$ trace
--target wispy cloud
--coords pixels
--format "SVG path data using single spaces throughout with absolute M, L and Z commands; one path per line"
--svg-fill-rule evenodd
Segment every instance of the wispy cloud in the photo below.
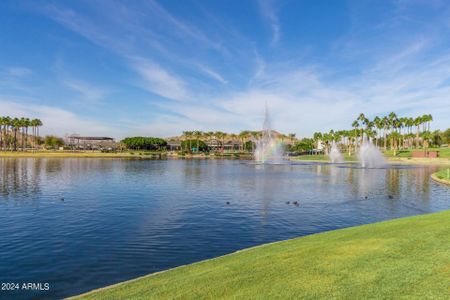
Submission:
M 62 109 L 51 106 L 42 105 L 27 101 L 23 101 L 22 98 L 20 102 L 15 98 L 8 98 L 0 95 L 0 109 L 3 115 L 8 115 L 14 117 L 22 117 L 39 118 L 43 121 L 44 125 L 42 129 L 42 134 L 57 134 L 62 136 L 66 134 L 74 133 L 75 129 L 80 134 L 104 135 L 113 134 L 114 131 L 111 125 L 106 125 L 75 114 L 75 113 Z
M 223 84 L 225 84 L 229 82 L 223 78 L 218 72 L 214 71 L 211 69 L 207 67 L 200 65 L 199 67 L 201 71 L 208 75 L 212 78 Z
M 89 19 L 72 9 L 58 7 L 54 5 L 48 6 L 45 10 L 45 14 L 62 25 L 98 45 L 120 56 L 141 78 L 139 86 L 150 92 L 163 97 L 175 100 L 186 99 L 188 95 L 192 93 L 189 86 L 183 76 L 167 66 L 167 62 L 182 64 L 186 68 L 196 71 L 198 65 L 201 65 L 200 72 L 212 78 L 223 84 L 227 82 L 224 78 L 205 63 L 198 63 L 193 60 L 187 60 L 168 49 L 173 46 L 166 36 L 168 31 L 175 39 L 186 40 L 186 43 L 191 44 L 193 40 L 198 43 L 221 53 L 227 53 L 226 49 L 219 43 L 211 39 L 199 29 L 185 21 L 180 20 L 171 14 L 155 1 L 145 1 L 147 11 L 142 15 L 140 11 L 135 11 L 132 4 L 128 7 L 123 7 L 120 3 L 112 2 L 108 4 L 108 15 L 103 17 L 107 20 Z M 161 34 L 151 29 L 159 26 L 164 23 L 165 33 Z M 158 56 L 164 57 L 165 66 L 155 60 Z M 155 25 L 144 23 L 149 20 L 154 20 Z M 142 16 L 152 15 L 152 17 L 141 20 Z M 134 38 L 134 34 L 139 35 L 139 42 Z M 98 12 L 103 14 L 104 7 Z
M 146 3 L 151 7 L 151 9 L 158 18 L 162 18 L 170 26 L 177 29 L 181 36 L 186 35 L 207 46 L 220 52 L 226 52 L 226 50 L 222 44 L 211 39 L 203 32 L 195 26 L 185 21 L 182 21 L 175 17 L 171 14 L 155 1 L 150 0 Z
M 299 39 L 291 22 L 281 22 L 290 12 L 285 10 L 281 13 L 279 3 L 261 0 L 250 16 L 249 21 L 262 20 L 267 26 L 267 31 L 253 24 L 251 32 L 238 27 L 248 25 L 233 19 L 229 12 L 210 11 L 216 5 L 193 4 L 188 12 L 183 12 L 169 2 L 143 1 L 122 2 L 121 1 L 89 2 L 82 8 L 69 2 L 55 2 L 44 9 L 44 14 L 62 26 L 116 56 L 111 62 L 119 69 L 126 67 L 126 76 L 113 74 L 121 92 L 141 96 L 141 91 L 136 92 L 136 86 L 145 91 L 143 99 L 133 99 L 140 109 L 147 104 L 152 114 L 147 120 L 146 116 L 123 123 L 129 134 L 174 135 L 186 129 L 219 130 L 235 131 L 260 128 L 265 101 L 269 104 L 276 128 L 284 132 L 294 132 L 301 136 L 309 135 L 315 131 L 349 127 L 353 118 L 362 111 L 371 116 L 392 111 L 407 115 L 434 113 L 436 127 L 448 127 L 450 83 L 450 55 L 447 50 L 449 29 L 447 15 L 442 14 L 439 21 L 419 22 L 409 15 L 409 2 L 403 2 L 400 9 L 386 9 L 374 4 L 378 10 L 376 15 L 359 3 L 349 4 L 349 11 L 340 12 L 341 18 L 349 18 L 350 30 L 344 26 L 329 32 L 333 40 L 304 35 Z M 85 99 L 103 99 L 108 91 L 103 86 L 78 75 L 66 73 L 57 80 Z M 143 111 L 131 110 L 122 114 L 137 115 Z M 366 14 L 375 19 L 366 21 Z M 21 78 L 13 78 L 17 81 L 26 81 Z
M 260 8 L 262 16 L 269 22 L 270 27 L 272 31 L 272 39 L 270 43 L 275 44 L 279 41 L 281 33 L 281 28 L 279 20 L 271 0 L 260 0 L 259 3 Z
M 153 93 L 170 99 L 179 100 L 186 100 L 189 95 L 185 82 L 180 78 L 175 75 L 169 73 L 169 72 L 150 60 L 141 58 L 134 58 L 133 60 L 132 67 L 140 74 L 143 79 L 143 87 Z
M 80 95 L 83 100 L 86 100 L 92 102 L 98 102 L 104 98 L 107 93 L 106 90 L 90 84 L 86 82 L 79 80 L 66 78 L 62 80 L 63 84 Z

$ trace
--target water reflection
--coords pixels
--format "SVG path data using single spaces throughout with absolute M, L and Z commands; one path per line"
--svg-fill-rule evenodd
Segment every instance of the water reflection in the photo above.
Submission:
M 318 232 L 399 217 L 446 209 L 450 207 L 449 189 L 431 181 L 429 176 L 438 167 L 416 167 L 394 166 L 383 169 L 362 169 L 355 165 L 341 165 L 306 163 L 282 165 L 259 165 L 249 162 L 221 160 L 163 160 L 141 161 L 97 159 L 11 159 L 1 158 L 0 163 L 0 258 L 0 281 L 52 282 L 52 289 L 46 294 L 33 294 L 33 298 L 60 298 L 153 272 L 228 253 L 251 246 Z
M 0 183 L 0 194 L 3 200 L 7 200 L 11 196 L 18 194 L 25 198 L 28 198 L 39 193 L 41 189 L 40 186 L 40 182 L 42 175 L 45 171 L 42 167 L 42 160 L 24 159 L 12 159 L 2 158 L 0 161 L 1 178 Z

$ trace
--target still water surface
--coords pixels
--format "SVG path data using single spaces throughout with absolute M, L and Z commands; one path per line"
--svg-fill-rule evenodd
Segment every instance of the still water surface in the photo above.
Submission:
M 406 166 L 395 166 L 385 169 L 362 169 L 346 165 L 332 165 L 311 163 L 263 166 L 236 160 L 155 160 L 144 161 L 104 159 L 4 159 L 0 160 L 0 282 L 50 283 L 50 290 L 37 292 L 21 291 L 8 292 L 0 291 L 0 298 L 21 299 L 61 298 L 150 273 L 232 252 L 247 247 L 319 232 L 389 219 L 432 212 L 450 208 L 450 189 L 431 181 L 429 176 L 438 167 Z

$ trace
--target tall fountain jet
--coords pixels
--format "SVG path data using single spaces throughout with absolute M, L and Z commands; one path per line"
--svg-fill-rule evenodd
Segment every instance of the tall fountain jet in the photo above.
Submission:
M 264 163 L 276 163 L 281 162 L 283 155 L 283 149 L 282 145 L 273 135 L 269 113 L 266 102 L 265 109 L 265 115 L 263 125 L 262 133 L 261 137 L 255 140 L 256 147 L 254 153 L 254 158 L 257 162 Z
M 376 145 L 374 145 L 370 139 L 364 136 L 363 141 L 358 153 L 358 159 L 361 164 L 362 168 L 378 168 L 384 166 L 386 161 L 383 155 Z
M 340 151 L 339 150 L 335 141 L 334 142 L 333 140 L 331 149 L 328 155 L 332 163 L 342 163 L 344 162 L 344 158 Z

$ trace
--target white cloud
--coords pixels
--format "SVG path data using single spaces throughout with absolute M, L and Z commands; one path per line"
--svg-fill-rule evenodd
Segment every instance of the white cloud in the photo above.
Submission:
M 156 94 L 170 99 L 179 100 L 185 100 L 189 94 L 184 81 L 175 75 L 169 73 L 169 72 L 158 65 L 147 59 L 135 58 L 133 60 L 132 66 L 136 72 L 140 74 L 143 79 L 143 87 L 149 91 Z
M 17 99 L 8 99 L 3 96 L 0 100 L 0 109 L 2 115 L 14 117 L 27 117 L 31 119 L 37 118 L 41 119 L 44 124 L 41 130 L 41 134 L 56 134 L 62 136 L 66 134 L 77 133 L 89 135 L 109 135 L 114 134 L 115 131 L 111 127 L 89 119 L 76 115 L 76 114 L 63 109 L 31 103 L 18 103 Z
M 260 0 L 259 3 L 260 9 L 263 17 L 268 21 L 272 31 L 272 39 L 270 43 L 275 44 L 279 41 L 281 33 L 281 27 L 277 16 L 274 8 L 271 4 L 271 0 Z
M 223 78 L 220 74 L 214 71 L 209 68 L 204 66 L 200 66 L 200 70 L 202 71 L 214 79 L 223 84 L 225 84 L 229 82 Z
M 103 99 L 106 94 L 107 94 L 106 90 L 90 84 L 86 82 L 79 80 L 78 80 L 66 78 L 62 80 L 63 84 L 73 90 L 80 94 L 82 100 L 86 100 L 92 102 L 97 102 Z
M 185 100 L 191 93 L 189 84 L 178 74 L 176 68 L 165 66 L 155 58 L 155 52 L 165 57 L 167 61 L 183 65 L 188 68 L 197 69 L 199 64 L 194 59 L 186 60 L 185 53 L 180 56 L 180 48 L 175 49 L 176 55 L 167 48 L 173 47 L 168 36 L 176 39 L 181 44 L 183 40 L 190 46 L 195 39 L 195 43 L 207 48 L 213 49 L 221 53 L 227 53 L 226 49 L 219 43 L 212 40 L 203 32 L 194 26 L 173 16 L 160 5 L 154 1 L 147 1 L 145 14 L 150 14 L 152 18 L 142 18 L 142 10 L 136 11 L 132 4 L 126 7 L 112 1 L 108 7 L 108 14 L 102 14 L 106 11 L 103 6 L 98 12 L 100 16 L 96 19 L 88 18 L 80 14 L 76 10 L 63 8 L 53 5 L 47 6 L 44 10 L 45 14 L 65 27 L 75 32 L 94 43 L 120 56 L 141 78 L 139 86 L 152 93 L 174 100 Z M 221 75 L 202 63 L 201 71 L 221 83 L 227 82 Z M 154 28 L 162 26 L 165 29 L 163 35 Z
M 295 132 L 300 136 L 311 135 L 314 131 L 349 128 L 353 119 L 362 111 L 371 116 L 386 114 L 390 111 L 412 116 L 431 112 L 435 118 L 434 126 L 442 128 L 449 126 L 450 56 L 442 48 L 444 34 L 427 35 L 427 30 L 405 36 L 403 31 L 399 33 L 392 30 L 400 19 L 388 14 L 390 20 L 377 25 L 378 31 L 364 22 L 353 24 L 349 35 L 341 39 L 323 61 L 316 58 L 323 53 L 314 53 L 316 65 L 312 66 L 286 53 L 285 48 L 274 54 L 272 49 L 255 49 L 256 42 L 243 43 L 222 31 L 214 36 L 216 28 L 197 27 L 175 16 L 154 1 L 148 1 L 143 11 L 138 11 L 133 3 L 125 5 L 110 1 L 97 5 L 96 18 L 89 18 L 70 9 L 62 9 L 51 6 L 46 10 L 49 16 L 67 28 L 118 55 L 140 78 L 140 86 L 150 92 L 166 98 L 183 101 L 167 101 L 157 104 L 163 107 L 163 112 L 157 112 L 147 124 L 130 122 L 126 123 L 127 135 L 175 135 L 186 129 L 235 131 L 260 128 L 266 100 L 272 113 L 275 128 L 284 132 Z M 272 46 L 280 41 L 281 34 L 281 24 L 275 9 L 270 1 L 259 1 L 260 13 L 270 28 Z M 65 84 L 86 98 L 97 99 L 103 97 L 105 91 L 76 81 Z M 75 127 L 85 127 L 87 121 L 74 115 L 66 115 Z M 204 78 L 192 78 L 200 71 L 220 84 L 213 85 L 211 81 L 201 82 Z M 222 60 L 229 52 L 240 54 L 228 60 Z M 53 130 L 59 130 L 57 123 Z M 263 52 L 267 57 L 258 54 Z

